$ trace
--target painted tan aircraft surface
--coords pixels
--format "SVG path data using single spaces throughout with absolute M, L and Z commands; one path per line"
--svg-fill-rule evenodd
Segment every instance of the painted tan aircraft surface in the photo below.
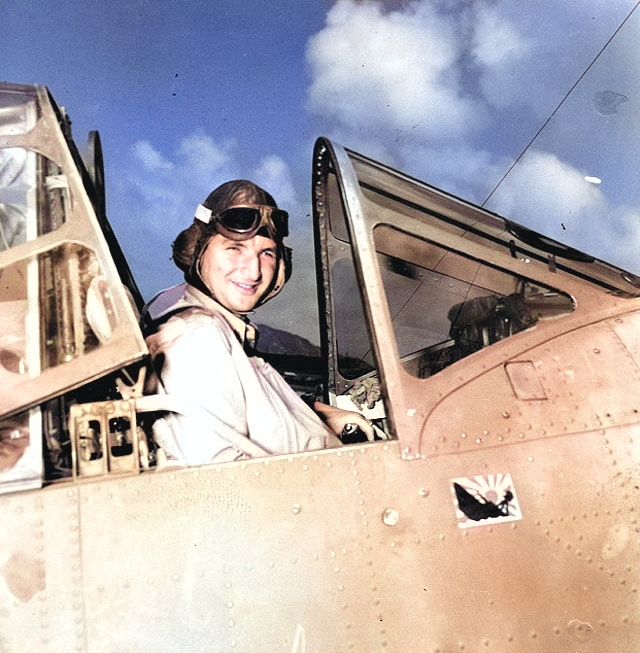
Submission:
M 148 357 L 137 315 L 142 301 L 105 216 L 100 144 L 94 133 L 86 164 L 73 144 L 68 119 L 42 86 L 0 85 L 0 651 L 206 651 L 637 652 L 640 646 L 640 470 L 640 279 L 321 138 L 313 155 L 313 204 L 322 342 L 321 396 L 334 404 L 362 411 L 377 427 L 376 439 L 327 450 L 190 468 L 163 468 L 144 430 L 154 410 L 181 410 L 176 397 L 143 396 L 142 380 Z

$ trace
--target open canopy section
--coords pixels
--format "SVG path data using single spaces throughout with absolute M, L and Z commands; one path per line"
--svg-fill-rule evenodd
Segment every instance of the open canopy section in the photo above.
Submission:
M 140 358 L 146 350 L 138 325 L 134 305 L 137 291 L 104 215 L 101 156 L 98 138 L 94 133 L 92 145 L 93 160 L 88 173 L 71 137 L 70 123 L 43 86 L 26 86 L 3 83 L 0 87 L 0 384 L 0 417 L 17 414 Z

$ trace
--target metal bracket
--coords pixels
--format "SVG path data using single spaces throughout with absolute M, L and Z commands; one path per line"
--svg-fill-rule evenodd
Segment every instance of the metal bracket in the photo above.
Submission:
M 127 399 L 71 405 L 69 416 L 69 426 L 72 444 L 73 476 L 93 476 L 111 473 L 135 473 L 139 471 L 139 440 L 135 401 Z

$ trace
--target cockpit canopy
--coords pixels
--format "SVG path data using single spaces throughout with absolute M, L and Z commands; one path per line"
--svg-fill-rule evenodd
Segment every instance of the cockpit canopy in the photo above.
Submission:
M 640 296 L 640 282 L 635 276 L 547 238 L 322 138 L 316 144 L 314 163 L 314 215 L 322 344 L 329 363 L 326 381 L 337 405 L 365 409 L 369 417 L 386 421 L 389 434 L 402 440 L 407 451 L 419 452 L 427 416 L 439 397 L 448 392 L 446 381 L 436 381 L 448 370 L 465 378 L 481 373 L 476 353 L 537 326 L 595 307 L 599 310 L 610 301 Z

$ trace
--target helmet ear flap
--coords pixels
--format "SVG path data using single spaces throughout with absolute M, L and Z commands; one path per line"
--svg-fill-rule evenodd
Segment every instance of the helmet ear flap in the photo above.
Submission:
M 282 245 L 282 259 L 284 263 L 284 276 L 285 274 L 284 283 L 290 279 L 292 272 L 292 248 Z
M 292 270 L 292 249 L 281 244 L 278 248 L 278 258 L 277 267 L 273 282 L 256 306 L 260 306 L 278 294 L 291 276 Z
M 184 274 L 185 281 L 210 296 L 211 292 L 202 279 L 200 275 L 200 264 L 202 256 L 207 247 L 210 240 L 217 232 L 215 223 L 210 223 L 201 225 L 199 232 L 199 236 L 194 246 L 190 265 L 185 269 Z

